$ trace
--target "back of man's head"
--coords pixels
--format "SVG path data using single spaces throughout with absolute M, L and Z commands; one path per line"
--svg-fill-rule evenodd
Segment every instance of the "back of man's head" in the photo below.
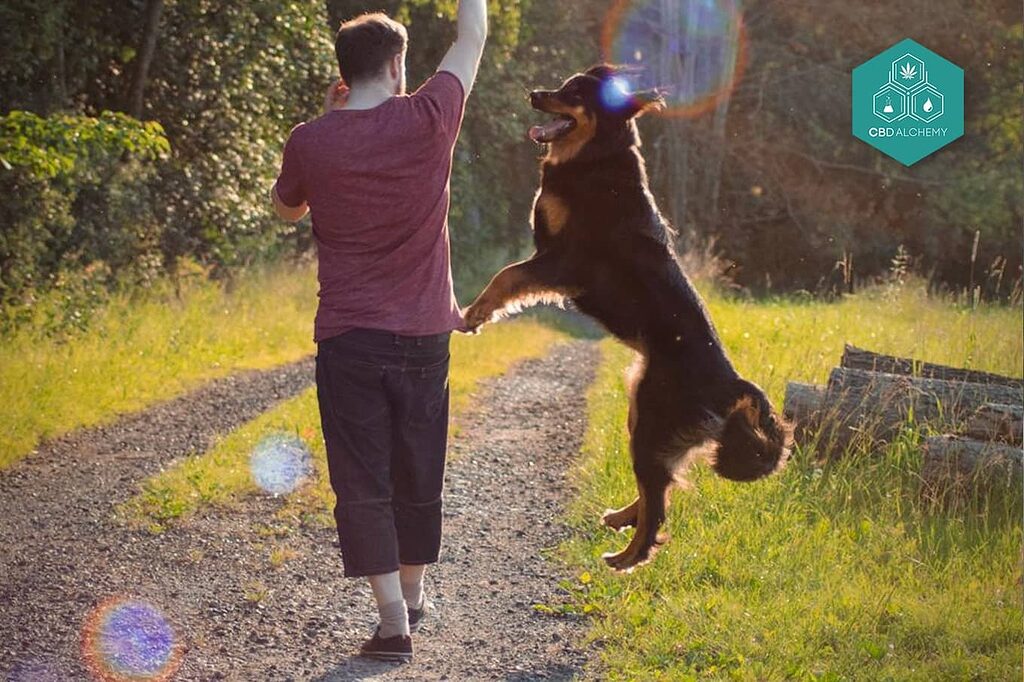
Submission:
M 349 84 L 376 79 L 382 75 L 388 64 L 395 56 L 404 53 L 409 42 L 406 27 L 382 13 L 370 13 L 358 17 L 342 24 L 336 36 L 335 49 L 342 78 Z

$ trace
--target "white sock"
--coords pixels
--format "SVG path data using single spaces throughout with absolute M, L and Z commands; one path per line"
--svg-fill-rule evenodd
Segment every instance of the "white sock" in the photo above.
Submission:
M 424 578 L 426 569 L 426 565 L 400 565 L 400 577 L 401 591 L 404 599 L 409 608 L 417 609 L 422 608 L 423 604 L 424 590 Z
M 368 577 L 376 601 L 380 619 L 380 637 L 389 638 L 398 635 L 409 635 L 408 614 L 402 594 L 402 589 L 399 572 L 395 572 Z

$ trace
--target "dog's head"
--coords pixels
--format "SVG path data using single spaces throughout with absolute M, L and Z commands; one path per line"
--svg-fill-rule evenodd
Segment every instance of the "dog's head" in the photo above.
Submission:
M 792 427 L 775 412 L 763 391 L 753 383 L 739 379 L 732 388 L 730 401 L 717 440 L 718 444 L 711 462 L 716 473 L 730 480 L 745 482 L 760 479 L 781 469 L 788 459 L 792 445 Z
M 627 81 L 614 66 L 598 65 L 583 73 L 572 76 L 557 90 L 538 90 L 531 93 L 531 104 L 536 110 L 555 115 L 553 121 L 530 128 L 529 137 L 536 143 L 549 145 L 549 160 L 560 163 L 576 158 L 585 149 L 590 148 L 596 151 L 610 152 L 639 144 L 634 119 L 646 112 L 663 109 L 665 103 L 659 92 L 654 90 L 630 92 Z

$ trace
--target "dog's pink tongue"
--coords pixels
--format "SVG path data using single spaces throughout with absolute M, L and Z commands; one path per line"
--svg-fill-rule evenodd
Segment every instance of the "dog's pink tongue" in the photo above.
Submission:
M 560 135 L 574 127 L 575 123 L 570 120 L 558 119 L 545 124 L 531 127 L 528 134 L 530 139 L 537 143 L 541 144 L 550 142 L 555 139 Z
M 544 126 L 537 125 L 530 128 L 528 134 L 529 138 L 533 141 L 537 143 L 543 143 L 544 141 L 545 130 Z

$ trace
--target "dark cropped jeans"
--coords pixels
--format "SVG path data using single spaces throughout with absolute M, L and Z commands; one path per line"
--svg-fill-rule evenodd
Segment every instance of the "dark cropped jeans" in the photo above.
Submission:
M 449 334 L 414 337 L 373 330 L 358 329 L 319 342 L 316 363 L 316 383 L 331 484 L 337 499 L 334 511 L 345 573 L 349 577 L 376 575 L 397 570 L 400 564 L 419 565 L 437 562 L 441 543 L 443 481 L 447 443 L 449 407 Z

